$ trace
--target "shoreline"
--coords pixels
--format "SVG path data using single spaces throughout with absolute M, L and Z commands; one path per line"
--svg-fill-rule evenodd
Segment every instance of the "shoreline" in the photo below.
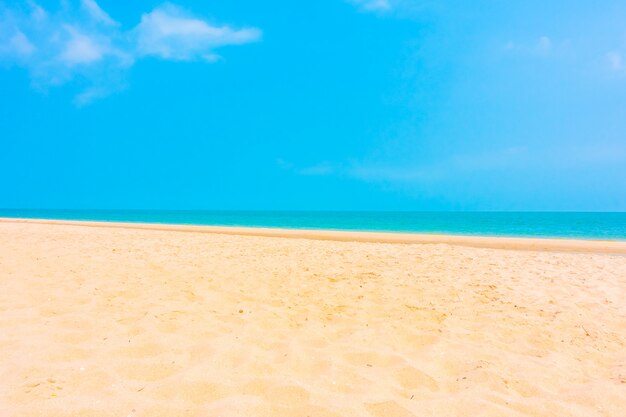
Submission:
M 404 244 L 443 244 L 476 248 L 531 251 L 555 252 L 590 253 L 622 255 L 626 255 L 626 241 L 592 240 L 561 238 L 507 237 L 501 236 L 479 236 L 392 232 L 379 232 L 349 231 L 314 229 L 291 229 L 256 227 L 215 226 L 129 222 L 90 221 L 19 218 L 0 218 L 0 223 L 40 224 L 129 229 L 219 234 L 227 235 L 285 238 L 349 242 Z

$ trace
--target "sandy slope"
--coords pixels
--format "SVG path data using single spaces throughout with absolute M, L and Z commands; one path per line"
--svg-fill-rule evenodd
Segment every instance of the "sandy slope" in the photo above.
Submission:
M 623 416 L 626 405 L 626 257 L 613 255 L 502 250 L 438 244 L 390 244 L 198 233 L 176 231 L 66 225 L 0 222 L 0 416 L 412 416 Z

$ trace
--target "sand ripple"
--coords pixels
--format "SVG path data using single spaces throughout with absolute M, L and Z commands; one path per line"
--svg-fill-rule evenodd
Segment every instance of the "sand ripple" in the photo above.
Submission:
M 346 416 L 623 416 L 626 404 L 626 257 L 619 256 L 500 250 L 441 245 L 357 243 L 114 228 L 6 223 L 0 223 L 0 416 L 299 416 L 323 417 Z

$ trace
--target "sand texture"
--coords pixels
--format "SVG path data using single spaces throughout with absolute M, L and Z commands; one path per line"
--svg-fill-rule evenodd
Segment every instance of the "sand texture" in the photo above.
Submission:
M 117 416 L 122 417 L 173 416 L 385 417 L 424 416 L 626 416 L 626 256 L 620 255 L 496 249 L 444 244 L 407 244 L 320 240 L 133 228 L 0 221 L 0 416 Z

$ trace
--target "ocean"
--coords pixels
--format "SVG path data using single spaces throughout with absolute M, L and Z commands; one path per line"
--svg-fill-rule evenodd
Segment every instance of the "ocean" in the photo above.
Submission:
M 370 211 L 175 211 L 153 210 L 56 210 L 0 209 L 0 217 L 127 222 L 135 222 L 198 225 L 208 225 L 302 229 L 321 229 L 359 231 L 378 231 L 486 236 L 550 237 L 613 240 L 626 240 L 626 212 L 392 212 Z

